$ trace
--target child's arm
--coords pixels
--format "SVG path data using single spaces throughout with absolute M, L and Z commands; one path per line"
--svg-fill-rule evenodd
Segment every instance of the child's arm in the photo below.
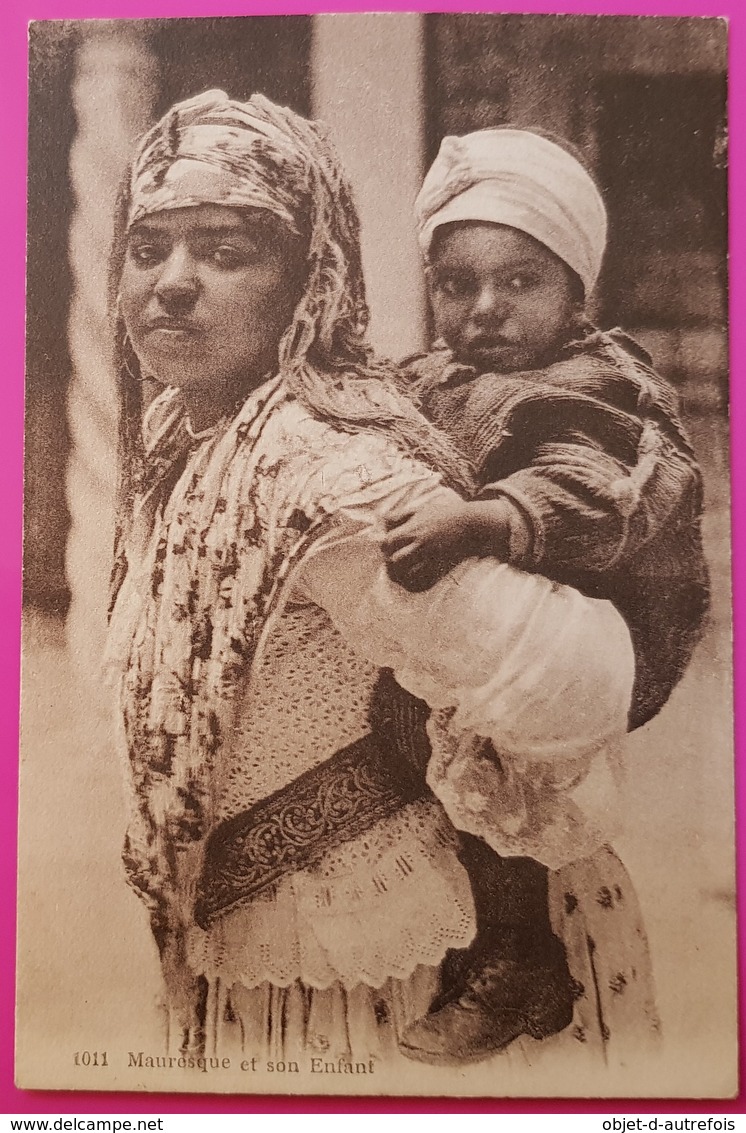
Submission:
M 576 571 L 602 572 L 623 567 L 647 544 L 664 532 L 675 517 L 696 510 L 701 490 L 700 474 L 692 455 L 654 422 L 646 422 L 633 460 L 626 461 L 604 450 L 598 440 L 591 436 L 576 436 L 539 445 L 527 466 L 484 489 L 483 496 L 510 500 L 522 511 L 530 534 L 523 546 L 524 556 L 509 558 L 514 565 L 564 577 Z
M 413 593 L 428 590 L 459 563 L 470 558 L 492 557 L 504 561 L 513 561 L 525 556 L 528 548 L 528 530 L 521 513 L 508 498 L 497 498 L 471 501 L 455 500 L 448 504 L 428 504 L 415 511 L 409 509 L 386 519 L 386 536 L 381 545 L 390 579 Z
M 663 531 L 686 497 L 698 494 L 699 474 L 693 458 L 652 425 L 643 435 L 634 460 L 626 462 L 604 450 L 596 438 L 576 432 L 538 446 L 527 466 L 484 488 L 478 500 L 461 501 L 447 508 L 427 507 L 417 512 L 405 511 L 388 520 L 382 547 L 390 577 L 412 593 L 427 590 L 457 564 L 469 558 L 492 557 L 517 567 L 572 580 L 576 572 L 601 572 L 620 567 Z

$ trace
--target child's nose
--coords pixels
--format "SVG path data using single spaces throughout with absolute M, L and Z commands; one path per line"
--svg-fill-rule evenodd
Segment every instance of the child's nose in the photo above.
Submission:
M 507 318 L 509 307 L 508 299 L 501 290 L 491 285 L 485 285 L 478 291 L 472 311 L 472 315 L 477 321 L 487 323 L 501 323 Z

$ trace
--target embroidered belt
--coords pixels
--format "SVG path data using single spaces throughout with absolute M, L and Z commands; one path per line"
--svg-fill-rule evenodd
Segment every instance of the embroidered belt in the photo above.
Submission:
M 375 729 L 377 717 L 382 727 L 336 753 L 329 759 L 240 814 L 221 823 L 208 837 L 195 908 L 195 922 L 204 930 L 218 917 L 265 892 L 286 875 L 318 863 L 327 852 L 368 831 L 374 824 L 428 793 L 422 770 L 429 750 L 418 702 L 403 692 L 387 689 L 375 698 L 370 712 Z

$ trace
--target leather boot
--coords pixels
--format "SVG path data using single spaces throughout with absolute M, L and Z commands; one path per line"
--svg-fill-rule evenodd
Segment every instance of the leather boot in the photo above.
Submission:
M 444 1064 L 485 1059 L 524 1034 L 540 1040 L 564 1029 L 573 1019 L 574 987 L 563 946 L 551 929 L 548 907 L 548 870 L 531 859 L 502 859 L 480 840 L 463 834 L 460 856 L 472 882 L 477 920 L 477 934 L 470 948 L 448 953 L 441 972 L 441 990 L 426 1016 L 409 1026 L 401 1038 L 402 1054 L 417 1060 Z
M 432 1063 L 450 1064 L 477 1061 L 491 1056 L 523 1034 L 539 1040 L 561 1031 L 571 1023 L 573 1016 L 573 986 L 562 945 L 555 937 L 553 962 L 546 944 L 541 964 L 527 956 L 522 959 L 487 957 L 477 961 L 460 989 L 449 999 L 440 996 L 426 1016 L 412 1024 L 404 1031 L 400 1044 L 402 1053 L 412 1059 Z

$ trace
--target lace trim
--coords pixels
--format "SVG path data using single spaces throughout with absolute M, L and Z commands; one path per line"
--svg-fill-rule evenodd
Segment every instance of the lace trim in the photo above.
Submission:
M 287 876 L 270 892 L 225 913 L 207 930 L 191 929 L 188 947 L 190 967 L 194 973 L 250 988 L 266 982 L 283 988 L 300 979 L 307 987 L 326 988 L 338 980 L 348 989 L 363 984 L 380 988 L 389 977 L 407 979 L 419 965 L 438 966 L 449 948 L 467 947 L 475 928 L 470 879 L 456 856 L 457 838 L 438 804 L 424 799 L 405 807 L 364 834 L 329 852 L 319 865 Z
M 370 736 L 365 736 L 241 814 L 220 824 L 209 837 L 195 911 L 196 923 L 205 929 L 218 915 L 261 894 L 286 875 L 320 861 L 329 849 L 365 832 L 379 820 L 396 812 L 404 803 L 413 801 L 428 791 L 420 777 L 407 775 L 407 765 L 401 760 L 396 768 L 386 765 L 386 757 Z

